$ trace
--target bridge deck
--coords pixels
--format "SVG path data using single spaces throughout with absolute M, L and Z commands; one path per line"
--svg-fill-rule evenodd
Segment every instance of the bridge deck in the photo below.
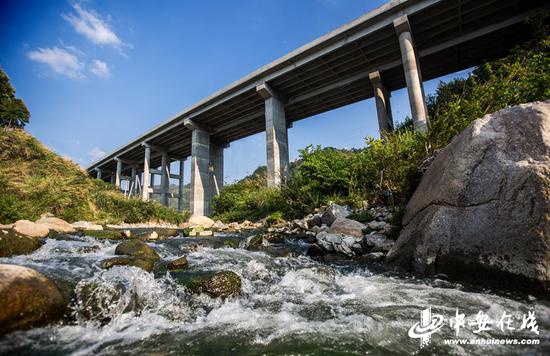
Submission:
M 131 161 L 143 162 L 144 153 L 143 142 L 168 148 L 171 157 L 186 157 L 191 155 L 191 131 L 183 125 L 184 119 L 190 118 L 214 130 L 213 139 L 225 142 L 231 142 L 265 130 L 264 100 L 255 90 L 257 85 L 268 82 L 288 99 L 285 109 L 287 120 L 293 122 L 317 114 L 373 97 L 373 90 L 368 78 L 368 73 L 378 69 L 388 90 L 392 91 L 405 87 L 404 75 L 398 40 L 392 23 L 395 18 L 404 14 L 408 16 L 418 52 L 423 79 L 429 80 L 501 57 L 514 46 L 530 38 L 530 28 L 523 20 L 536 9 L 548 6 L 544 0 L 397 0 L 389 3 L 361 17 L 259 69 L 177 114 L 170 119 L 107 155 L 90 166 L 88 172 L 100 168 L 106 172 L 114 172 L 116 168 L 115 156 Z M 151 167 L 161 165 L 160 155 L 152 155 Z M 130 174 L 128 166 L 123 173 Z

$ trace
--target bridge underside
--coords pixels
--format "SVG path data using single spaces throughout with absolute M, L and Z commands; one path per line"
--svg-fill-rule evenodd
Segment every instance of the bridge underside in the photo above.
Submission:
M 186 110 L 89 167 L 90 172 L 100 169 L 104 180 L 116 174 L 118 164 L 119 174 L 131 176 L 133 168 L 143 172 L 145 144 L 152 146 L 150 167 L 161 167 L 163 154 L 170 161 L 184 159 L 192 155 L 193 130 L 199 127 L 208 134 L 213 145 L 222 146 L 234 141 L 266 130 L 266 97 L 259 92 L 258 86 L 266 84 L 284 106 L 283 118 L 289 128 L 293 122 L 375 96 L 371 74 L 376 71 L 385 91 L 389 92 L 403 88 L 412 85 L 405 80 L 409 74 L 402 46 L 406 44 L 406 37 L 402 38 L 395 21 L 405 15 L 406 31 L 413 37 L 419 82 L 435 78 L 502 57 L 513 47 L 531 38 L 531 28 L 524 20 L 538 9 L 548 6 L 545 1 L 529 0 L 445 0 L 403 1 L 392 2 L 262 68 Z

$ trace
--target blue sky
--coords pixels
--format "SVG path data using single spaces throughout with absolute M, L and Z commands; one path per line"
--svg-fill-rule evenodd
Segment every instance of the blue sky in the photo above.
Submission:
M 100 157 L 217 90 L 294 49 L 348 22 L 381 5 L 385 1 L 333 0 L 245 0 L 129 1 L 4 1 L 0 5 L 0 65 L 10 77 L 19 97 L 24 99 L 32 115 L 28 130 L 53 150 L 85 167 Z M 309 144 L 347 148 L 364 146 L 364 137 L 378 135 L 375 107 L 372 99 L 297 122 L 289 132 L 291 159 L 298 157 L 297 150 Z M 231 182 L 250 173 L 259 165 L 265 164 L 265 134 L 261 133 L 232 143 L 225 153 L 225 181 Z M 392 92 L 392 108 L 395 121 L 400 121 L 410 113 L 406 90 Z M 424 83 L 427 94 L 435 90 L 438 80 Z M 186 175 L 188 182 L 189 170 L 187 162 Z

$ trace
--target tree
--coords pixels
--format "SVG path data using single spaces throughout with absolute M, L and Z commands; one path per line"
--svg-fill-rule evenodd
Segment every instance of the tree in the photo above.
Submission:
M 0 68 L 0 126 L 4 127 L 23 128 L 29 121 L 30 114 L 23 100 L 15 97 L 15 90 L 12 86 L 8 77 L 4 71 Z

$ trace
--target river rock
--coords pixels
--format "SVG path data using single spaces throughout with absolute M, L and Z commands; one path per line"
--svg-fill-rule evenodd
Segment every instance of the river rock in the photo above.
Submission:
M 117 230 L 116 231 L 112 230 L 84 230 L 83 233 L 86 237 L 87 236 L 93 237 L 97 239 L 102 239 L 119 240 L 124 238 L 123 233 Z
M 345 218 L 339 218 L 334 221 L 329 230 L 329 233 L 335 234 L 338 233 L 355 237 L 359 239 L 363 239 L 363 230 L 365 227 L 365 225 L 357 221 Z
M 315 227 L 319 227 L 323 224 L 321 214 L 312 214 L 310 217 L 306 218 L 307 227 L 310 229 L 312 229 Z
M 31 237 L 40 238 L 46 237 L 49 233 L 49 229 L 46 225 L 38 224 L 28 220 L 19 220 L 15 222 L 13 227 L 14 231 L 20 234 Z
M 395 241 L 388 238 L 384 235 L 376 233 L 371 233 L 365 236 L 365 241 L 366 245 L 370 248 L 370 252 L 382 252 L 387 253 L 393 246 Z
M 156 251 L 151 247 L 145 243 L 139 240 L 131 240 L 120 243 L 115 249 L 115 255 L 125 255 L 138 258 L 155 260 L 159 260 L 161 258 Z
M 189 223 L 193 226 L 202 226 L 202 227 L 207 229 L 212 228 L 215 223 L 213 220 L 206 216 L 194 216 L 189 219 Z
M 346 206 L 341 206 L 337 204 L 332 203 L 327 207 L 321 217 L 322 223 L 328 225 L 326 226 L 331 226 L 334 221 L 339 218 L 345 218 L 351 213 L 350 209 Z
M 86 230 L 91 231 L 98 231 L 103 230 L 103 226 L 101 225 L 86 221 L 78 221 L 71 224 L 76 230 L 80 230 L 82 231 Z
M 306 255 L 312 257 L 316 258 L 317 257 L 321 257 L 326 254 L 325 253 L 325 252 L 319 245 L 315 244 L 311 244 L 306 251 Z
M 381 262 L 385 259 L 386 253 L 382 252 L 373 252 L 360 256 L 360 261 L 368 264 L 370 263 L 374 263 Z
M 186 286 L 194 293 L 205 293 L 212 297 L 216 298 L 220 297 L 223 298 L 240 294 L 241 288 L 241 278 L 235 273 L 231 271 L 221 271 L 223 272 L 210 273 L 205 275 L 194 277 Z
M 408 204 L 402 221 L 404 228 L 387 258 L 389 264 L 428 274 L 442 273 L 471 279 L 485 275 L 488 279 L 536 289 L 550 290 L 550 101 L 526 104 L 504 109 L 474 121 L 446 147 L 437 156 L 424 175 L 419 186 Z
M 28 254 L 33 252 L 41 247 L 42 243 L 39 239 L 27 236 L 22 235 L 11 229 L 6 230 L 0 230 L 0 257 L 8 257 L 16 255 L 21 255 Z
M 360 242 L 363 237 L 358 238 L 348 235 L 338 233 L 334 234 L 326 232 L 320 232 L 316 237 L 317 244 L 322 247 L 325 251 L 330 252 L 335 252 L 342 255 L 349 257 L 355 256 L 356 252 L 361 251 L 362 249 Z
M 138 233 L 135 234 L 134 237 L 140 240 L 145 241 L 149 240 L 154 241 L 158 239 L 159 239 L 159 235 L 156 231 L 152 230 L 150 231 L 146 231 Z
M 170 270 L 179 270 L 187 268 L 188 264 L 187 258 L 184 256 L 183 256 L 169 262 L 167 266 L 167 269 Z
M 149 258 L 129 257 L 115 257 L 104 260 L 101 263 L 101 267 L 104 269 L 108 269 L 114 266 L 132 266 L 140 268 L 148 272 L 152 271 L 154 267 L 154 260 Z
M 66 307 L 66 301 L 61 292 L 53 282 L 40 273 L 32 269 L 23 266 L 0 264 L 0 335 L 15 330 L 27 329 L 32 327 L 44 325 L 48 323 L 59 319 L 62 317 Z
M 62 219 L 54 217 L 43 217 L 36 221 L 36 223 L 45 226 L 50 230 L 59 233 L 74 233 L 76 230 L 71 224 Z

